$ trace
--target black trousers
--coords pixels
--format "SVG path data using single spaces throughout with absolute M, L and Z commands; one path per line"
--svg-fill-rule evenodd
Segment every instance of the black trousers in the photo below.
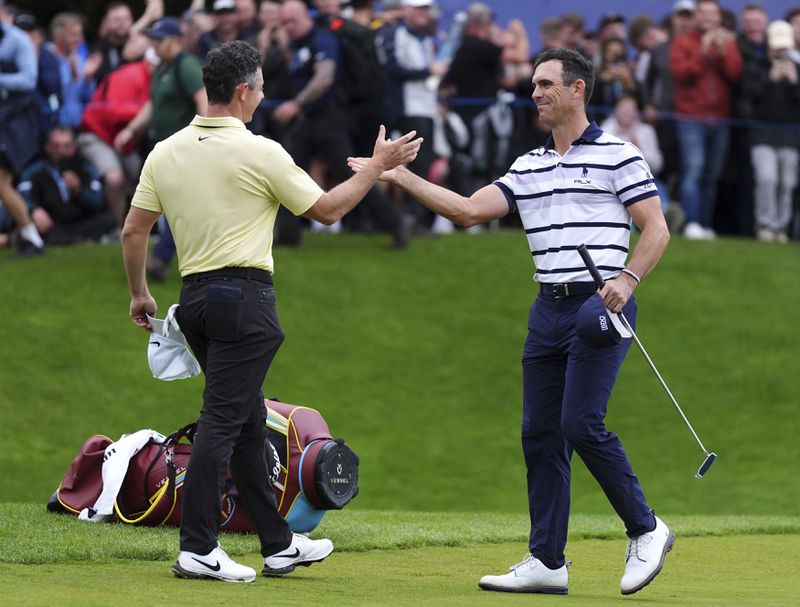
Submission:
M 290 546 L 292 535 L 288 525 L 279 513 L 269 478 L 265 453 L 266 415 L 261 388 L 270 365 L 284 337 L 275 309 L 275 294 L 268 273 L 261 271 L 262 278 L 227 276 L 225 269 L 185 279 L 181 292 L 178 322 L 205 375 L 203 401 L 183 490 L 180 537 L 181 550 L 205 555 L 216 547 L 221 523 L 221 497 L 229 466 L 242 504 L 259 534 L 262 555 L 269 556 Z

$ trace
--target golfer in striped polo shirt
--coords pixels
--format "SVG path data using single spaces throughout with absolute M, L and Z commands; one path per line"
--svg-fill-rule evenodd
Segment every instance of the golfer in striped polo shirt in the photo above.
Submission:
M 604 423 L 607 404 L 620 367 L 630 345 L 629 338 L 607 347 L 593 347 L 576 335 L 575 318 L 583 303 L 597 290 L 576 248 L 585 242 L 606 282 L 599 295 L 612 313 L 623 312 L 635 327 L 636 305 L 632 291 L 661 258 L 669 237 L 650 170 L 636 147 L 602 131 L 587 119 L 585 109 L 595 79 L 593 65 L 574 50 L 552 49 L 541 53 L 534 64 L 534 98 L 541 120 L 553 129 L 547 144 L 518 158 L 506 175 L 467 198 L 423 180 L 402 167 L 384 173 L 381 178 L 403 188 L 431 210 L 463 226 L 477 225 L 517 211 L 521 216 L 541 291 L 531 307 L 523 356 L 523 401 L 522 444 L 526 463 L 531 524 L 528 556 L 505 574 L 484 576 L 478 584 L 482 589 L 516 592 L 567 594 L 568 578 L 565 557 L 570 501 L 570 460 L 574 450 L 582 458 L 624 523 L 629 540 L 621 591 L 626 595 L 644 588 L 658 573 L 675 537 L 649 507 L 617 435 L 607 430 Z M 642 232 L 635 249 L 629 252 L 631 218 Z M 348 159 L 355 171 L 364 166 L 364 159 Z

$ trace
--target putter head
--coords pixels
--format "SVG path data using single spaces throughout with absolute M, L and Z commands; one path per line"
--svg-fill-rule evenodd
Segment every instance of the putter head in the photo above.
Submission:
M 714 452 L 708 453 L 706 458 L 700 467 L 695 475 L 695 478 L 699 479 L 703 477 L 708 471 L 718 456 Z

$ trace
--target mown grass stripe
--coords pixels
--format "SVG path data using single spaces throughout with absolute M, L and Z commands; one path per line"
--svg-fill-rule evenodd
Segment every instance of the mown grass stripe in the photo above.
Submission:
M 176 556 L 178 532 L 176 528 L 141 528 L 118 524 L 95 524 L 82 522 L 71 516 L 50 514 L 39 504 L 18 504 L 0 503 L 0 562 L 18 563 L 101 562 L 107 559 L 170 560 Z M 345 510 L 328 513 L 320 526 L 312 535 L 331 537 L 340 553 L 442 546 L 468 546 L 477 544 L 518 543 L 523 552 L 527 544 L 528 522 L 526 515 L 482 512 L 463 513 Z M 664 518 L 679 537 L 800 534 L 800 517 L 778 516 L 693 516 L 664 514 Z M 569 535 L 570 539 L 625 540 L 624 529 L 616 516 L 577 515 L 572 517 Z M 224 534 L 222 542 L 230 555 L 252 554 L 257 548 L 257 539 L 251 535 Z

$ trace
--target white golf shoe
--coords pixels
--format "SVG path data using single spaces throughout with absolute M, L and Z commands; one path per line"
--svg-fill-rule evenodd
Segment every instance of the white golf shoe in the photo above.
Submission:
M 626 563 L 625 572 L 621 580 L 621 591 L 623 595 L 633 594 L 646 586 L 658 575 L 662 568 L 666 557 L 666 553 L 671 549 L 675 539 L 674 535 L 662 520 L 655 516 L 656 526 L 654 530 L 634 538 L 629 539 L 626 552 Z
M 177 577 L 189 579 L 202 579 L 206 578 L 224 580 L 222 581 L 245 583 L 255 581 L 256 573 L 254 569 L 234 562 L 219 546 L 206 555 L 201 555 L 190 552 L 181 551 L 176 562 L 172 567 L 172 571 Z
M 488 575 L 481 578 L 478 585 L 481 589 L 507 592 L 552 594 L 565 595 L 568 591 L 568 576 L 566 564 L 557 569 L 549 569 L 539 560 L 529 553 L 521 562 L 509 567 L 509 573 L 501 575 Z
M 280 576 L 292 572 L 296 566 L 309 566 L 314 563 L 322 561 L 333 551 L 334 547 L 331 541 L 327 539 L 313 540 L 303 535 L 295 533 L 289 547 L 278 553 L 264 558 L 264 568 L 262 572 L 263 576 Z

